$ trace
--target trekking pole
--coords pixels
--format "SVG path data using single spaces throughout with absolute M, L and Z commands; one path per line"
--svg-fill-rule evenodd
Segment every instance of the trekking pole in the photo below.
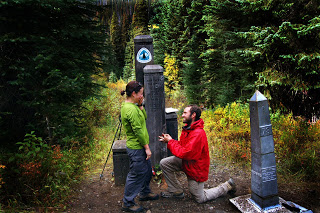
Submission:
M 119 125 L 118 123 L 117 129 L 115 135 L 113 139 L 113 141 L 110 148 L 109 152 L 107 156 L 107 158 L 104 165 L 103 169 L 100 175 L 100 180 L 102 179 L 104 170 L 105 170 L 106 165 L 110 154 L 112 149 L 112 147 L 116 138 L 118 131 L 120 130 L 118 138 L 118 140 L 120 139 L 121 131 L 122 122 L 121 121 L 121 116 L 119 116 Z

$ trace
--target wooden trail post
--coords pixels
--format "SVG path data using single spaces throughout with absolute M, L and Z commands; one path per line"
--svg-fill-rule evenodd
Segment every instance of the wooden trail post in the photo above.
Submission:
M 164 83 L 163 68 L 159 65 L 148 65 L 143 68 L 144 73 L 144 77 L 145 107 L 147 115 L 147 120 L 146 122 L 149 135 L 149 144 L 152 154 L 151 158 L 152 166 L 156 166 L 159 165 L 161 159 L 167 156 L 167 147 L 165 143 L 159 142 L 158 136 L 166 132 L 165 104 Z
M 154 56 L 153 43 L 153 39 L 151 36 L 147 35 L 139 35 L 134 38 L 134 42 L 135 62 L 135 69 L 136 81 L 140 82 L 143 86 L 144 84 L 144 77 L 143 68 L 147 65 L 153 65 L 154 63 Z

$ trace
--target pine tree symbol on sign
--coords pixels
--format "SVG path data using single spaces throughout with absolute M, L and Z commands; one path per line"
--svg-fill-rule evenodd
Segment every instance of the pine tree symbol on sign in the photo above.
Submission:
M 137 56 L 137 61 L 141 63 L 147 63 L 151 61 L 152 60 L 152 56 L 149 50 L 145 48 L 142 48 L 138 51 Z

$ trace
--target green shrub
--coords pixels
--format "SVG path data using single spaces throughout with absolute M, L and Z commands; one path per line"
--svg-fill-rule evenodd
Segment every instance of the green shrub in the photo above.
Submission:
M 89 173 L 94 163 L 99 163 L 105 160 L 106 150 L 110 148 L 119 117 L 121 104 L 125 97 L 120 95 L 120 91 L 125 89 L 125 82 L 121 81 L 114 83 L 106 83 L 106 77 L 102 73 L 101 76 L 91 76 L 97 84 L 103 85 L 98 95 L 81 102 L 81 106 L 73 111 L 73 117 L 81 131 L 78 129 L 71 134 L 61 134 L 61 139 L 58 144 L 47 138 L 39 137 L 39 132 L 36 128 L 31 133 L 25 134 L 24 140 L 15 144 L 11 150 L 6 147 L 0 147 L 0 208 L 14 212 L 20 212 L 21 209 L 27 208 L 29 209 L 35 206 L 44 208 L 51 207 L 57 208 L 59 212 L 63 210 L 64 204 L 70 193 L 70 188 L 74 184 L 79 182 L 85 175 Z M 58 128 L 65 128 L 62 125 Z
M 4 186 L 4 190 L 7 194 L 3 199 L 9 203 L 13 201 L 13 200 L 19 204 L 16 205 L 25 205 L 32 206 L 36 205 L 41 206 L 53 206 L 59 202 L 68 192 L 70 183 L 76 179 L 77 174 L 81 173 L 82 167 L 82 159 L 79 158 L 81 150 L 61 150 L 60 145 L 49 146 L 41 137 L 37 137 L 33 131 L 25 136 L 24 142 L 18 142 L 19 147 L 19 151 L 10 157 L 7 164 L 7 169 L 4 174 L 5 185 Z
M 308 180 L 320 179 L 320 121 L 313 123 L 308 122 L 300 117 L 293 117 L 292 114 L 286 115 L 281 115 L 277 114 L 272 117 L 273 131 L 275 142 L 275 147 L 278 165 L 278 171 L 284 174 L 288 172 L 298 176 L 303 179 Z

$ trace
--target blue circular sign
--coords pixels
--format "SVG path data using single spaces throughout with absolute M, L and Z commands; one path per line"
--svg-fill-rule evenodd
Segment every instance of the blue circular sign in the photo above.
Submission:
M 152 56 L 149 50 L 148 49 L 143 47 L 143 48 L 140 49 L 137 54 L 136 58 L 138 62 L 143 63 L 147 63 L 151 61 L 152 60 Z

